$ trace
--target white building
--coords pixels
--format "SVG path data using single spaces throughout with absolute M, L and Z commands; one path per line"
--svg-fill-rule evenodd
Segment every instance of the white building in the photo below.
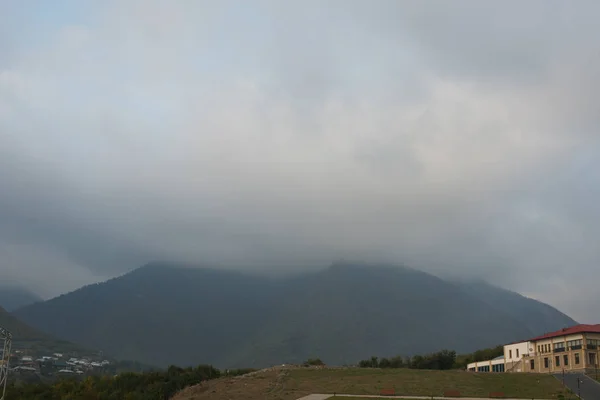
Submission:
M 474 372 L 505 372 L 505 363 L 504 356 L 500 356 L 491 360 L 483 361 L 472 363 L 468 365 L 468 370 Z
M 504 347 L 505 371 L 508 372 L 524 372 L 522 359 L 533 351 L 533 344 L 529 341 L 525 342 L 519 342 L 506 345 Z

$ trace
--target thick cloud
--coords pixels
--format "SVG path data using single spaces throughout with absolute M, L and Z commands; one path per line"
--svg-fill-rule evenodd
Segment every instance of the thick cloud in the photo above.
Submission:
M 95 4 L 4 2 L 0 6 L 0 245 L 2 274 L 48 296 L 114 275 L 154 259 L 218 263 L 224 266 L 286 270 L 318 267 L 340 258 L 400 262 L 447 276 L 484 278 L 556 305 L 578 319 L 595 321 L 600 252 L 596 245 L 600 170 L 599 109 L 600 33 L 593 18 L 600 9 L 594 2 L 457 2 L 329 1 L 200 2 L 118 1 Z

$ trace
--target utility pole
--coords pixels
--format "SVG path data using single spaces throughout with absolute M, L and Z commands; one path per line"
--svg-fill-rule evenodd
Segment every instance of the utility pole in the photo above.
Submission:
M 2 357 L 0 361 L 0 400 L 5 400 L 5 394 L 8 378 L 9 369 L 9 365 L 11 350 L 12 334 L 7 330 L 0 327 L 0 339 L 3 343 L 2 352 Z

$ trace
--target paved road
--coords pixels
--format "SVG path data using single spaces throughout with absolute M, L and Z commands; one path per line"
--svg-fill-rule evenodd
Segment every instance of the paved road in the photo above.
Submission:
M 429 396 L 389 396 L 367 395 L 359 395 L 337 394 L 337 397 L 341 398 L 346 397 L 358 397 L 362 398 L 383 399 L 415 399 L 430 400 L 433 398 Z M 328 399 L 334 395 L 330 394 L 313 394 L 308 396 L 301 398 L 297 400 L 324 400 Z M 460 398 L 460 400 L 490 400 L 487 398 Z M 442 397 L 433 397 L 434 400 L 448 400 L 448 398 Z M 523 400 L 521 399 L 503 399 L 506 400 Z M 589 399 L 594 400 L 593 397 Z M 597 399 L 600 400 L 600 398 Z
M 565 374 L 564 378 L 564 382 L 567 387 L 576 394 L 580 394 L 582 400 L 600 400 L 600 383 L 599 383 L 588 377 L 583 374 Z M 562 382 L 563 378 L 562 375 L 554 375 Z M 577 380 L 579 379 L 580 381 L 579 390 Z

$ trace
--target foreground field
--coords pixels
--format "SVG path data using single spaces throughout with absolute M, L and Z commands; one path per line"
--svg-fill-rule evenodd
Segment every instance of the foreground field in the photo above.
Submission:
M 186 389 L 175 396 L 172 400 L 261 400 L 265 399 L 294 400 L 311 393 L 332 393 L 362 395 L 378 395 L 382 389 L 394 388 L 397 395 L 440 396 L 447 390 L 459 390 L 464 397 L 487 397 L 490 392 L 503 392 L 507 397 L 529 399 L 555 399 L 562 392 L 562 386 L 554 377 L 547 375 L 517 374 L 478 374 L 461 371 L 429 371 L 402 369 L 393 370 L 347 368 L 343 369 L 278 368 L 266 370 L 240 377 L 219 379 Z

